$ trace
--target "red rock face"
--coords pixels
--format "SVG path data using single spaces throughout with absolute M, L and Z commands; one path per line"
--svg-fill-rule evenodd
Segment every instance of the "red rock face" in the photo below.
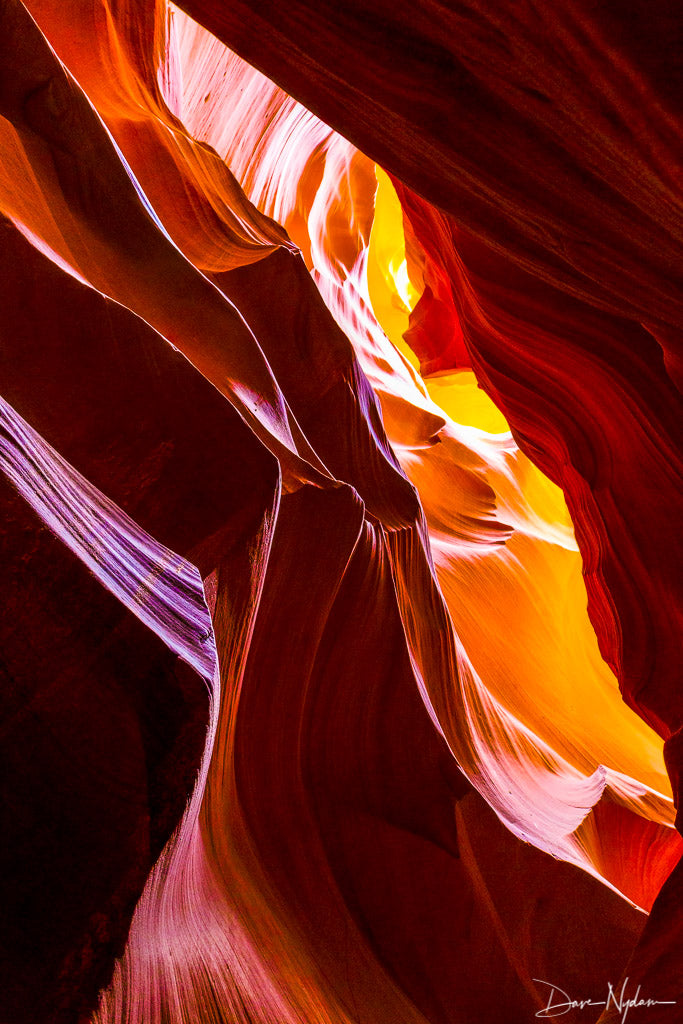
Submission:
M 681 18 L 665 6 L 467 4 L 203 3 L 10 0 L 0 5 L 0 369 L 2 820 L 0 1019 L 4 1022 L 343 1024 L 521 1024 L 559 1011 L 576 1023 L 621 1021 L 629 998 L 645 1024 L 678 1021 L 681 1010 L 680 838 L 674 827 L 681 783 L 680 574 L 680 87 L 675 58 Z
M 447 272 L 472 365 L 480 382 L 506 416 L 522 448 L 564 489 L 583 559 L 591 617 L 605 658 L 618 676 L 625 699 L 666 738 L 681 727 L 683 709 L 677 685 L 674 652 L 680 632 L 680 544 L 670 480 L 681 471 L 680 429 L 680 395 L 667 372 L 660 347 L 644 326 L 624 317 L 614 317 L 534 278 L 505 257 L 499 255 L 398 184 L 398 190 L 413 231 L 433 260 Z

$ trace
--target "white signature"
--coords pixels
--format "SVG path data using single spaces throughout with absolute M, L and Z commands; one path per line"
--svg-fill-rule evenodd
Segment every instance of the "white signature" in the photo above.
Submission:
M 608 982 L 607 998 L 605 1000 L 573 999 L 558 986 L 539 979 L 532 979 L 535 983 L 547 986 L 550 990 L 547 1005 L 535 1014 L 536 1018 L 548 1018 L 561 1016 L 576 1009 L 583 1009 L 587 1007 L 604 1007 L 608 1009 L 612 1005 L 621 1015 L 621 1024 L 624 1024 L 631 1009 L 651 1007 L 665 1005 L 676 1005 L 676 1000 L 658 1000 L 650 998 L 641 998 L 641 984 L 637 988 L 635 994 L 632 998 L 627 998 L 626 991 L 629 979 L 625 978 L 618 995 L 612 984 Z

